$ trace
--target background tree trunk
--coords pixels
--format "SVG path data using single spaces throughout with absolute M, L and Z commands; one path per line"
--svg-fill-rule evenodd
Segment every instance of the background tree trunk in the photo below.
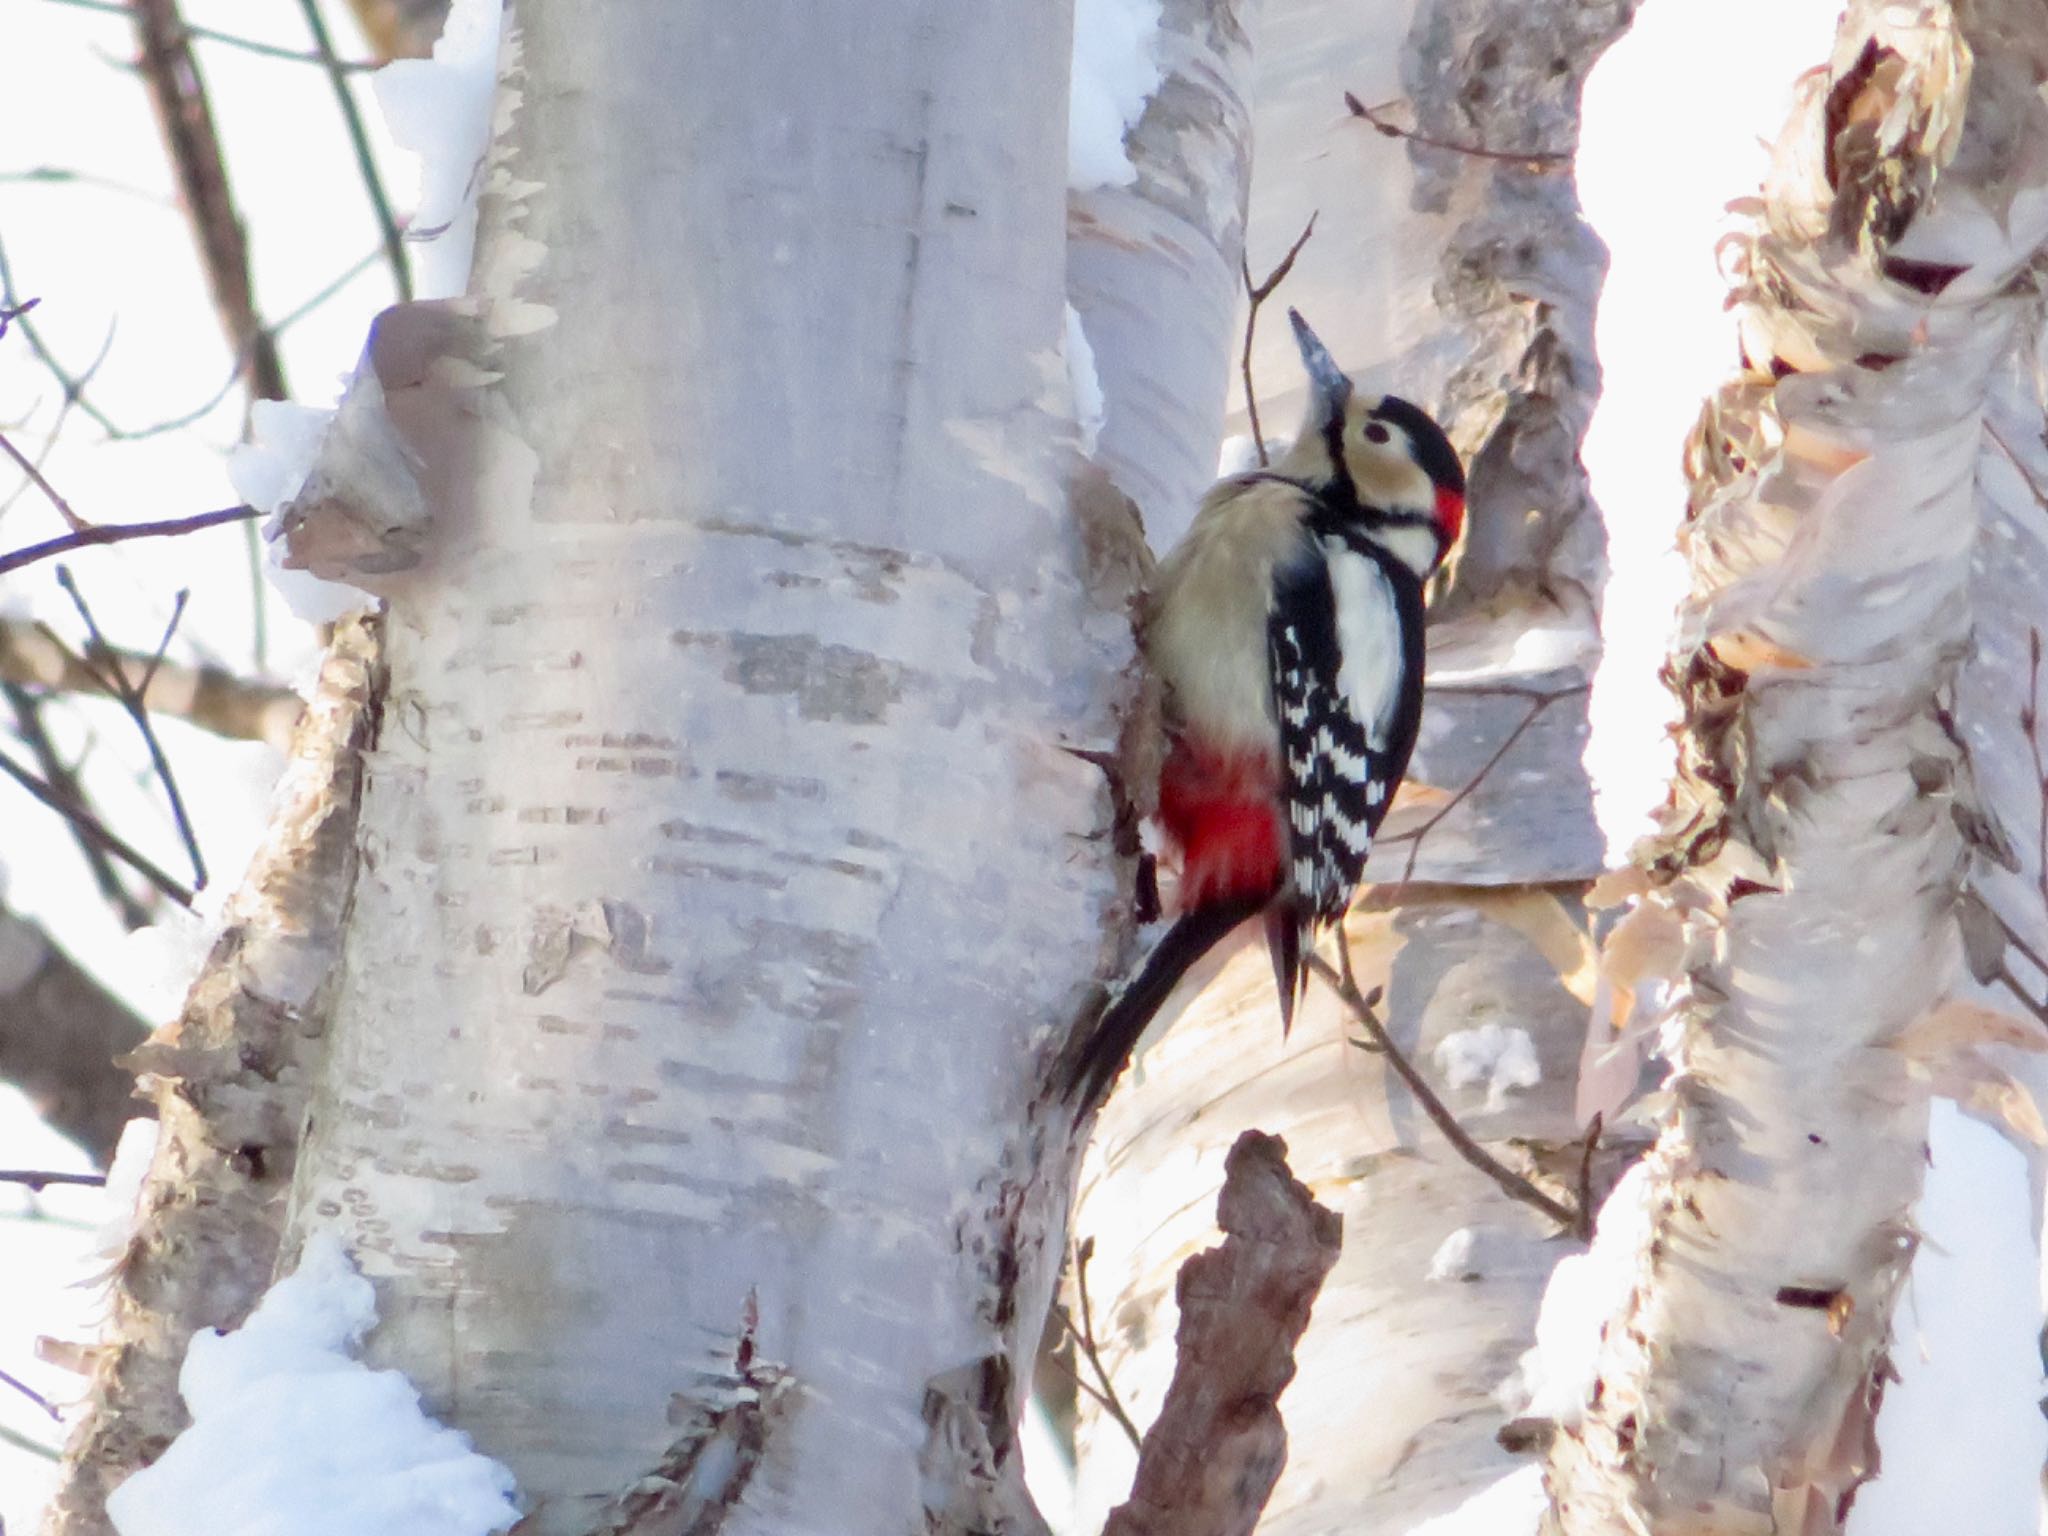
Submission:
M 1543 1080 L 1491 1103 L 1485 1084 L 1444 1095 L 1480 1140 L 1569 1201 L 1578 1158 L 1572 1090 L 1594 972 L 1580 895 L 1603 862 L 1581 755 L 1603 542 L 1575 455 L 1597 388 L 1590 325 L 1603 258 L 1578 216 L 1569 171 L 1580 79 L 1626 21 L 1628 7 L 1431 4 L 1388 10 L 1273 0 L 1257 25 L 1257 159 L 1248 244 L 1255 279 L 1276 263 L 1316 212 L 1316 231 L 1262 320 L 1253 359 L 1266 435 L 1292 433 L 1302 397 L 1300 367 L 1280 308 L 1298 304 L 1349 369 L 1440 414 L 1472 464 L 1470 541 L 1432 620 L 1430 698 L 1413 777 L 1429 787 L 1391 820 L 1348 931 L 1362 984 L 1384 984 L 1394 1038 L 1440 1084 L 1431 1053 L 1449 1035 L 1491 1024 L 1528 1032 Z M 1254 947 L 1230 959 L 1105 1109 L 1083 1176 L 1074 1236 L 1096 1243 L 1090 1277 L 1097 1331 L 1121 1397 L 1142 1425 L 1155 1409 L 1173 1363 L 1171 1288 L 1179 1262 L 1211 1241 L 1211 1205 L 1226 1150 L 1246 1126 L 1284 1135 L 1296 1173 L 1344 1218 L 1346 1242 L 1300 1347 L 1301 1373 L 1282 1399 L 1292 1452 L 1262 1530 L 1399 1529 L 1454 1504 L 1516 1465 L 1493 1439 L 1505 1415 L 1494 1394 L 1514 1372 L 1552 1263 L 1568 1249 L 1555 1223 L 1514 1202 L 1457 1157 L 1382 1063 L 1344 1043 L 1353 1030 L 1320 985 L 1282 1043 L 1265 956 Z M 1081 1529 L 1128 1487 L 1130 1452 L 1114 1425 L 1083 1415 Z M 1543 699 L 1551 696 L 1495 769 L 1417 847 L 1403 840 L 1469 781 Z M 1347 90 L 1386 119 L 1483 155 L 1392 141 L 1346 111 Z M 1434 1281 L 1431 1260 L 1461 1230 L 1471 1246 Z
M 1912 1207 L 1922 1182 L 1928 1084 L 1953 1088 L 1979 1047 L 2013 1030 L 1974 1012 L 1937 1011 L 1958 979 L 1957 899 L 1974 849 L 1996 850 L 1950 708 L 1969 638 L 1974 489 L 1987 388 L 2038 303 L 2025 274 L 2048 227 L 2043 198 L 2042 12 L 2037 4 L 1896 7 L 1851 5 L 1828 68 L 1806 80 L 1743 255 L 1743 372 L 1709 402 L 1691 447 L 1692 514 L 1683 538 L 1695 579 L 1671 667 L 1685 712 L 1678 779 L 1660 838 L 1640 855 L 1655 885 L 1637 919 L 1665 926 L 1678 959 L 1676 1020 L 1665 1031 L 1673 1084 L 1612 1260 L 1631 1268 L 1634 1292 L 1604 1335 L 1599 1380 L 1584 1422 L 1559 1438 L 1550 1469 L 1558 1530 L 1834 1532 L 1874 1461 L 1870 1430 L 1884 1382 L 1891 1307 L 1913 1249 Z

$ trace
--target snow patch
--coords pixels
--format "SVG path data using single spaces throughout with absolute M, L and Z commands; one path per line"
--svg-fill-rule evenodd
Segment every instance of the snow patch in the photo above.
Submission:
M 231 451 L 227 463 L 228 478 L 242 501 L 271 517 L 298 494 L 313 466 L 323 439 L 337 411 L 278 401 L 256 401 L 251 404 L 248 440 Z M 267 526 L 266 577 L 297 617 L 310 624 L 331 624 L 348 614 L 377 603 L 376 597 L 344 583 L 326 581 L 300 570 L 290 570 L 279 564 L 283 550 Z
M 106 1214 L 94 1236 L 94 1252 L 103 1259 L 116 1260 L 124 1254 L 135 1228 L 140 1196 L 157 1147 L 159 1123 L 153 1119 L 134 1118 L 124 1123 L 103 1186 Z
M 1564 1257 L 1554 1268 L 1540 1306 L 1533 1347 L 1522 1355 L 1516 1373 L 1498 1392 L 1504 1411 L 1572 1425 L 1579 1422 L 1597 1377 L 1605 1324 L 1623 1313 L 1635 1287 L 1640 1254 L 1647 1249 L 1653 1223 L 1649 1202 L 1650 1162 L 1644 1158 L 1620 1180 L 1600 1210 L 1593 1242 L 1586 1253 Z M 1512 1399 L 1526 1396 L 1526 1402 L 1518 1411 Z
M 1474 1264 L 1476 1235 L 1471 1227 L 1462 1227 L 1448 1234 L 1433 1255 L 1427 1270 L 1427 1279 L 1433 1282 L 1465 1282 L 1481 1278 Z
M 121 1536 L 482 1536 L 509 1528 L 518 1518 L 510 1472 L 474 1451 L 467 1437 L 426 1417 L 412 1383 L 396 1371 L 374 1371 L 352 1358 L 352 1351 L 376 1321 L 375 1295 L 331 1233 L 311 1237 L 296 1273 L 272 1286 L 244 1326 L 233 1334 L 204 1329 L 191 1340 L 179 1384 L 194 1421 L 155 1463 L 134 1475 L 107 1499 L 108 1512 Z
M 2038 1405 L 2044 1391 L 2040 1349 L 2039 1257 L 2032 1236 L 2027 1158 L 1994 1129 L 1968 1117 L 1949 1100 L 1935 1100 L 1929 1121 L 1929 1173 L 1913 1220 L 1926 1238 L 1915 1255 L 1907 1289 L 1894 1314 L 1890 1358 L 1901 1378 L 1886 1390 L 1876 1426 L 1881 1473 L 1860 1490 L 1845 1527 L 1849 1536 L 1919 1536 L 1939 1531 L 2034 1531 L 2048 1432 Z
M 1479 1491 L 1456 1508 L 1409 1528 L 1406 1536 L 1535 1536 L 1548 1503 L 1544 1488 L 1542 1463 L 1525 1466 Z
M 484 158 L 490 142 L 503 0 L 455 0 L 430 60 L 396 60 L 373 75 L 373 86 L 394 142 L 420 158 L 421 190 L 413 222 L 412 246 L 416 298 L 445 298 L 464 294 L 470 277 Z
M 1070 303 L 1065 308 L 1065 358 L 1073 399 L 1075 416 L 1083 454 L 1090 457 L 1094 454 L 1105 418 L 1105 398 L 1096 367 L 1094 354 L 1078 310 Z
M 1543 1078 L 1531 1036 L 1521 1028 L 1492 1023 L 1451 1033 L 1438 1043 L 1431 1056 L 1452 1089 L 1484 1082 L 1487 1086 L 1486 1108 L 1491 1112 L 1503 1107 L 1509 1091 L 1537 1086 Z
M 1069 187 L 1083 191 L 1105 186 L 1129 186 L 1138 174 L 1125 149 L 1125 137 L 1165 78 L 1159 55 L 1159 33 L 1162 17 L 1162 0 L 1078 0 L 1075 5 L 1069 110 Z

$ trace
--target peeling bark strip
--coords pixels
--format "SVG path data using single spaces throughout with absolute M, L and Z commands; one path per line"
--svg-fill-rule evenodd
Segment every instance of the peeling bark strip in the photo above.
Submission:
M 2048 44 L 2038 3 L 1851 5 L 1829 68 L 1806 80 L 1745 247 L 1740 317 L 1745 369 L 1707 404 L 1690 448 L 1690 520 L 1682 536 L 1694 576 L 1669 674 L 1686 710 L 1679 773 L 1659 836 L 1638 853 L 1660 885 L 1645 898 L 1674 936 L 1680 992 L 1669 1102 L 1650 1161 L 1635 1295 L 1609 1327 L 1588 1417 L 1556 1439 L 1550 1469 L 1556 1532 L 1837 1532 L 1858 1486 L 1875 1471 L 1871 1431 L 1892 1306 L 1912 1249 L 1911 1209 L 1922 1179 L 1927 1089 L 1907 1033 L 1943 996 L 1957 973 L 1956 895 L 1967 870 L 1968 780 L 1938 704 L 1968 644 L 1974 479 L 1987 382 L 2037 303 L 2027 273 L 2048 228 L 2048 112 L 2036 94 Z
M 356 867 L 354 839 L 363 753 L 375 737 L 381 700 L 380 641 L 372 622 L 356 618 L 339 627 L 274 797 L 268 835 L 226 910 L 224 927 L 179 1016 L 124 1059 L 152 1089 L 162 1130 L 135 1231 L 114 1278 L 110 1320 L 100 1342 L 85 1416 L 67 1448 L 64 1481 L 44 1520 L 45 1536 L 94 1536 L 107 1531 L 104 1496 L 131 1473 L 154 1460 L 188 1421 L 176 1386 L 189 1337 L 200 1327 L 238 1327 L 272 1277 L 308 1091 L 311 1047 L 323 1032 L 327 993 Z
M 1342 1221 L 1336 1213 L 1319 1204 L 1287 1168 L 1285 1142 L 1257 1131 L 1245 1131 L 1229 1152 L 1216 1220 L 1227 1236 L 1221 1245 L 1193 1257 L 1182 1266 L 1175 1288 L 1181 1318 L 1176 1333 L 1177 1363 L 1158 1418 L 1144 1439 L 1131 1498 L 1111 1513 L 1104 1536 L 1249 1536 L 1286 1462 L 1287 1440 L 1277 1398 L 1295 1375 L 1294 1347 L 1307 1326 L 1312 1305 L 1341 1248 Z

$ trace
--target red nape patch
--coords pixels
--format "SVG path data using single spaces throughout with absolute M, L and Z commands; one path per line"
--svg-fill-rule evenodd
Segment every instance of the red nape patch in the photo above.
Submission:
M 1272 891 L 1280 885 L 1285 843 L 1277 809 L 1274 767 L 1264 753 L 1223 757 L 1174 743 L 1161 772 L 1160 821 L 1181 854 L 1182 870 L 1177 904 L 1183 913 L 1218 899 Z
M 1439 488 L 1436 494 L 1435 514 L 1438 525 L 1444 532 L 1446 543 L 1455 543 L 1464 524 L 1465 500 L 1461 493 L 1447 488 Z

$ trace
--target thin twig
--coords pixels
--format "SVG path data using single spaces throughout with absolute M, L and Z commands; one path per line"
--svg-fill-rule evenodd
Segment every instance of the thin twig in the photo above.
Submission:
M 1587 683 L 1547 693 L 1508 685 L 1488 685 L 1455 691 L 1470 693 L 1492 693 L 1523 697 L 1532 701 L 1529 710 L 1472 778 L 1418 827 L 1380 839 L 1384 843 L 1407 841 L 1412 846 L 1400 883 L 1405 884 L 1413 877 L 1423 839 L 1474 792 L 1547 708 L 1562 699 L 1587 692 L 1591 685 Z
M 300 8 L 317 51 L 327 68 L 364 185 L 372 205 L 399 300 L 409 302 L 413 296 L 412 281 L 401 232 L 382 181 L 347 74 L 335 52 L 316 0 L 300 0 Z
M 63 759 L 42 720 L 42 700 L 14 681 L 0 681 L 0 695 L 6 698 L 14 714 L 16 733 L 33 755 L 44 781 L 61 799 L 78 804 L 89 803 L 71 765 Z M 111 855 L 75 822 L 67 818 L 66 823 L 102 899 L 115 909 L 125 928 L 131 932 L 150 924 L 154 915 L 149 905 L 136 897 L 122 881 Z
M 0 576 L 31 564 L 84 547 L 123 542 L 134 539 L 183 535 L 222 524 L 252 520 L 264 515 L 256 509 L 245 505 L 197 514 L 183 518 L 131 524 L 101 524 L 0 555 Z
M 1081 1326 L 1077 1331 L 1064 1308 L 1059 1309 L 1059 1315 L 1070 1336 L 1097 1376 L 1100 1390 L 1090 1388 L 1075 1374 L 1076 1383 L 1088 1390 L 1125 1433 L 1134 1449 L 1142 1449 L 1142 1435 L 1116 1395 L 1109 1373 L 1100 1356 L 1093 1331 L 1092 1312 L 1086 1281 L 1086 1268 L 1093 1255 L 1094 1241 L 1092 1237 L 1080 1241 L 1074 1251 L 1074 1268 L 1077 1297 L 1081 1311 Z
M 1326 983 L 1350 1011 L 1367 1034 L 1374 1052 L 1384 1054 L 1424 1111 L 1457 1152 L 1471 1166 L 1492 1180 L 1508 1197 L 1536 1208 L 1571 1232 L 1581 1232 L 1585 1215 L 1546 1194 L 1528 1179 L 1504 1166 L 1469 1136 L 1392 1039 L 1374 1011 L 1380 994 L 1377 988 L 1370 994 L 1361 993 L 1354 983 L 1348 985 L 1338 971 L 1318 954 L 1305 956 L 1308 966 Z
M 2048 904 L 2048 769 L 2044 769 L 2043 757 L 2039 735 L 2040 711 L 2040 678 L 2042 655 L 2041 635 L 2038 627 L 2029 626 L 2029 703 L 2021 710 L 2020 723 L 2028 741 L 2040 805 L 2037 886 L 2044 904 Z
M 31 311 L 40 303 L 40 299 L 32 297 L 19 304 L 0 303 L 0 338 L 4 338 L 10 325 Z
M 22 1184 L 33 1192 L 39 1192 L 50 1186 L 105 1187 L 107 1180 L 106 1174 L 17 1169 L 0 1169 L 0 1183 Z
M 1588 1125 L 1578 1170 L 1577 1193 L 1580 1220 L 1577 1235 L 1583 1240 L 1591 1242 L 1596 1212 L 1592 1186 L 1592 1166 L 1604 1126 L 1604 1114 L 1596 1110 Z
M 193 868 L 193 891 L 205 890 L 208 876 L 191 822 L 172 770 L 156 734 L 144 698 L 181 619 L 189 598 L 189 590 L 180 590 L 175 596 L 173 610 L 154 655 L 149 658 L 139 685 L 129 678 L 119 652 L 108 643 L 68 567 L 58 566 L 57 580 L 72 602 L 86 628 L 89 640 L 88 660 L 95 673 L 133 721 L 143 741 Z M 107 661 L 111 671 L 101 673 L 94 659 Z
M 17 326 L 44 367 L 59 384 L 67 405 L 74 404 L 106 432 L 113 436 L 122 436 L 118 425 L 84 395 L 84 386 L 90 371 L 84 377 L 72 375 L 57 358 L 25 312 L 34 306 L 34 299 L 23 303 L 15 289 L 4 243 L 0 240 L 0 302 L 12 311 Z
M 13 1389 L 45 1412 L 52 1420 L 61 1422 L 61 1415 L 58 1409 L 44 1397 L 19 1379 L 6 1371 L 0 1369 L 0 1382 Z
M 80 532 L 93 526 L 73 510 L 67 500 L 44 475 L 39 465 L 26 456 L 4 433 L 0 433 L 0 451 L 4 451 L 53 505 L 72 532 Z
M 1241 275 L 1249 302 L 1240 365 L 1250 428 L 1260 465 L 1265 468 L 1269 461 L 1259 417 L 1251 370 L 1252 351 L 1258 315 L 1261 307 L 1290 273 L 1296 259 L 1312 234 L 1320 210 L 1311 213 L 1306 225 L 1280 262 L 1261 283 L 1253 283 L 1247 257 L 1241 252 Z
M 104 849 L 128 864 L 165 894 L 190 910 L 195 894 L 107 828 L 82 804 L 67 799 L 4 754 L 0 754 L 0 771 L 11 777 L 34 797 L 59 814 Z
M 1366 106 L 1348 89 L 1344 94 L 1345 104 L 1352 115 L 1366 121 L 1377 133 L 1389 138 L 1404 139 L 1425 147 L 1488 160 L 1521 165 L 1531 169 L 1548 169 L 1568 165 L 1573 157 L 1568 153 L 1543 151 L 1531 152 L 1500 151 L 1481 146 L 1438 139 L 1388 121 L 1382 115 L 1387 109 L 1400 104 L 1404 98 L 1382 103 L 1376 108 Z
M 2029 943 L 2007 921 L 1987 900 L 1983 906 L 1999 925 L 2009 945 L 2015 948 L 2043 975 L 2044 979 L 2048 979 L 2048 961 Z
M 185 22 L 182 29 L 187 38 L 211 42 L 261 56 L 285 61 L 326 66 L 327 62 L 318 54 L 288 48 L 239 35 Z M 51 0 L 68 7 L 106 14 L 131 15 L 131 7 L 126 0 Z M 352 72 L 370 72 L 382 66 L 377 60 L 341 61 L 340 68 Z

